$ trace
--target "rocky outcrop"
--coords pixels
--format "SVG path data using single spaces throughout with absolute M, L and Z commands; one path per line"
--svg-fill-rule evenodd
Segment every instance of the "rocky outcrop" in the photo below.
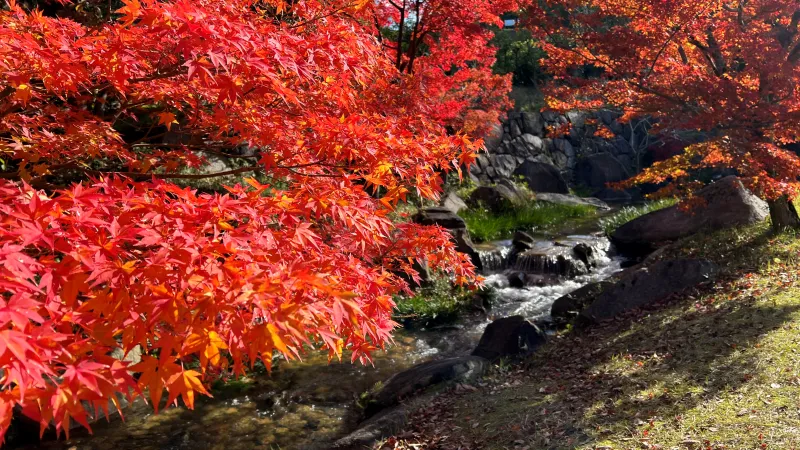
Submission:
M 609 205 L 600 199 L 594 198 L 582 198 L 574 195 L 550 193 L 536 193 L 536 201 L 537 201 L 562 205 L 577 206 L 590 206 L 598 209 L 605 210 L 611 209 Z
M 568 184 L 557 167 L 547 163 L 531 161 L 526 161 L 514 170 L 514 175 L 521 177 L 528 186 L 531 191 L 538 193 L 548 193 L 569 194 L 569 189 Z
M 480 254 L 475 248 L 471 240 L 465 224 L 464 220 L 449 209 L 442 207 L 436 207 L 420 210 L 413 218 L 414 222 L 423 225 L 438 225 L 448 230 L 451 235 L 457 251 L 468 255 L 475 266 L 480 272 L 482 269 L 482 264 Z
M 624 166 L 615 156 L 610 153 L 599 153 L 586 156 L 579 160 L 575 172 L 575 183 L 584 186 L 597 190 L 604 189 L 610 183 L 622 181 L 628 178 L 632 175 L 631 171 Z
M 521 316 L 513 316 L 496 320 L 488 325 L 472 355 L 491 360 L 495 360 L 502 357 L 532 353 L 546 342 L 546 335 L 535 325 Z
M 484 374 L 489 365 L 488 361 L 482 357 L 472 356 L 466 356 L 433 361 L 420 364 L 402 372 L 396 374 L 390 378 L 375 391 L 368 396 L 366 403 L 365 412 L 367 416 L 371 416 L 389 407 L 396 405 L 403 399 L 408 398 L 420 391 L 435 385 L 447 382 L 471 382 Z
M 684 259 L 658 261 L 651 265 L 633 270 L 625 274 L 612 286 L 604 288 L 600 294 L 580 314 L 581 318 L 590 321 L 595 321 L 609 319 L 630 310 L 651 304 L 711 279 L 717 274 L 718 268 L 714 263 L 706 260 Z M 559 306 L 559 311 L 572 309 L 566 306 L 564 301 Z
M 502 127 L 497 128 L 485 141 L 487 153 L 480 155 L 470 170 L 470 175 L 474 181 L 488 185 L 512 176 L 518 167 L 528 161 L 548 164 L 557 168 L 568 181 L 576 180 L 576 169 L 580 161 L 591 155 L 606 154 L 616 159 L 629 174 L 638 171 L 647 153 L 646 145 L 649 122 L 642 120 L 624 124 L 618 121 L 620 113 L 605 110 L 594 113 L 572 112 L 562 115 L 551 112 L 511 112 Z M 564 137 L 548 138 L 546 128 L 565 125 L 570 131 Z M 616 135 L 610 139 L 597 137 L 595 133 L 600 126 L 606 127 Z
M 650 213 L 625 224 L 613 232 L 611 236 L 612 241 L 622 253 L 641 255 L 649 253 L 665 244 L 703 231 L 708 232 L 736 226 L 751 224 L 763 221 L 770 215 L 767 203 L 757 197 L 745 188 L 738 178 L 730 176 L 716 182 L 699 191 L 696 196 L 701 200 L 686 211 L 678 205 Z

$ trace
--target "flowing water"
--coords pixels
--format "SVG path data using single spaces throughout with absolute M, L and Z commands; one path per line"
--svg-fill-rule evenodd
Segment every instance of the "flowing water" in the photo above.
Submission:
M 490 319 L 484 316 L 470 316 L 451 326 L 432 330 L 400 331 L 396 334 L 396 344 L 386 351 L 375 354 L 374 367 L 365 367 L 347 362 L 328 364 L 326 354 L 311 354 L 304 361 L 279 364 L 272 374 L 255 375 L 250 379 L 230 384 L 216 392 L 214 399 L 199 399 L 194 411 L 171 407 L 155 416 L 147 405 L 137 402 L 126 413 L 125 423 L 116 418 L 109 423 L 102 421 L 93 426 L 94 436 L 76 429 L 69 440 L 51 440 L 24 448 L 40 448 L 57 450 L 146 449 L 172 450 L 189 449 L 323 449 L 357 425 L 358 415 L 356 404 L 359 395 L 390 376 L 417 363 L 436 358 L 470 353 Z M 544 263 L 530 267 L 507 267 L 512 242 L 506 241 L 480 247 L 486 274 L 486 283 L 496 289 L 498 297 L 489 315 L 496 318 L 519 314 L 532 319 L 545 319 L 554 300 L 588 283 L 605 279 L 620 269 L 620 260 L 606 256 L 609 245 L 606 240 L 587 236 L 569 236 L 557 238 L 544 237 L 534 245 L 544 256 L 543 262 L 553 254 L 563 254 L 562 249 L 589 240 L 602 251 L 595 267 L 588 273 L 569 279 L 554 277 L 535 279 L 553 268 Z M 507 269 L 533 271 L 534 284 L 523 288 L 511 288 L 506 273 Z

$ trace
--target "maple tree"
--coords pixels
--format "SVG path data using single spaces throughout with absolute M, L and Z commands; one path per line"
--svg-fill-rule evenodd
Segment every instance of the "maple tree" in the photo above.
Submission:
M 462 130 L 480 137 L 487 132 L 500 116 L 512 106 L 508 94 L 511 88 L 511 76 L 493 74 L 496 50 L 491 44 L 494 34 L 491 27 L 503 27 L 500 15 L 518 8 L 516 0 L 377 0 L 372 7 L 373 21 L 382 45 L 400 72 L 412 74 L 421 87 L 415 91 L 429 98 L 436 107 L 430 111 L 431 118 L 453 130 Z
M 100 411 L 147 390 L 156 410 L 166 389 L 169 404 L 181 397 L 189 408 L 213 378 L 239 375 L 259 359 L 270 368 L 274 352 L 297 359 L 306 345 L 327 347 L 331 358 L 341 358 L 344 351 L 362 362 L 392 339 L 392 295 L 408 288 L 401 275 L 419 276 L 412 268 L 416 259 L 449 273 L 459 285 L 474 282 L 474 268 L 441 228 L 391 222 L 387 216 L 408 192 L 433 200 L 441 190 L 437 167 L 452 170 L 471 164 L 482 142 L 469 138 L 467 121 L 445 114 L 450 104 L 477 104 L 442 78 L 446 72 L 461 84 L 464 65 L 455 74 L 445 69 L 454 40 L 418 58 L 414 75 L 398 68 L 374 35 L 375 5 L 367 1 L 125 0 L 117 10 L 105 0 L 42 2 L 44 10 L 11 2 L 0 13 L 0 410 L 0 437 L 6 432 L 15 409 L 42 423 L 68 431 L 70 420 L 89 426 L 85 403 Z M 174 184 L 179 180 L 200 180 L 224 175 L 242 176 L 244 181 L 220 193 L 202 193 Z M 202 167 L 210 156 L 233 162 L 230 170 L 213 173 L 186 169 Z M 108 356 L 116 347 L 127 353 L 140 345 L 142 361 L 134 365 Z M 432 22 L 439 11 L 424 14 Z M 482 58 L 487 48 L 476 45 Z
M 800 226 L 797 211 L 791 202 L 799 193 L 800 160 L 790 146 L 800 141 L 800 92 L 796 89 L 800 76 L 800 10 L 794 0 L 712 0 L 699 2 L 682 0 L 546 0 L 528 5 L 528 24 L 550 57 L 546 62 L 550 72 L 558 75 L 559 84 L 551 87 L 548 105 L 555 109 L 615 107 L 626 111 L 623 121 L 635 116 L 649 116 L 657 120 L 654 132 L 682 130 L 701 131 L 707 136 L 702 142 L 690 145 L 679 155 L 656 164 L 635 178 L 633 182 L 674 182 L 667 189 L 679 186 L 692 190 L 691 170 L 703 167 L 735 168 L 750 187 L 769 200 L 775 227 Z M 595 77 L 576 76 L 580 67 L 593 67 L 602 73 Z

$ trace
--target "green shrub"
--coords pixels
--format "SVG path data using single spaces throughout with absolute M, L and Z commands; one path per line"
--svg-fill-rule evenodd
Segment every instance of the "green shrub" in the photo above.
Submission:
M 633 220 L 646 214 L 672 206 L 678 203 L 676 199 L 669 198 L 662 199 L 638 206 L 629 206 L 623 208 L 611 215 L 600 219 L 600 226 L 608 236 L 621 226 Z
M 477 291 L 472 291 L 459 287 L 453 287 L 448 277 L 444 276 L 436 276 L 430 285 L 419 289 L 411 296 L 396 296 L 395 320 L 408 328 L 423 326 L 428 326 L 455 321 L 463 311 L 479 306 L 481 304 L 487 305 L 492 303 L 495 293 L 491 288 L 483 288 Z
M 532 202 L 522 206 L 516 206 L 497 214 L 485 208 L 471 208 L 461 213 L 472 238 L 477 242 L 482 242 L 510 238 L 515 231 L 523 231 L 546 230 L 561 225 L 566 221 L 588 217 L 596 213 L 596 208 L 584 205 L 561 205 L 543 202 Z

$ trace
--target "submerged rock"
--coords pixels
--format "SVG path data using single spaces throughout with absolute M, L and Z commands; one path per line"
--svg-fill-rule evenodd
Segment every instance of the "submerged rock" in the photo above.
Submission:
M 581 318 L 594 321 L 609 319 L 630 310 L 648 305 L 709 280 L 717 274 L 718 268 L 713 262 L 705 260 L 687 259 L 678 259 L 657 262 L 652 265 L 633 270 L 625 274 L 612 286 L 604 288 L 594 301 L 580 313 Z M 560 304 L 559 309 L 564 306 Z
M 495 360 L 501 357 L 532 353 L 546 342 L 546 336 L 538 327 L 521 316 L 513 316 L 496 320 L 488 325 L 472 355 L 491 360 Z
M 469 382 L 483 375 L 488 367 L 488 363 L 486 359 L 475 356 L 457 357 L 423 363 L 395 375 L 390 378 L 375 392 L 368 397 L 365 412 L 367 416 L 371 416 L 384 409 L 399 403 L 402 399 L 410 397 L 419 391 L 444 382 Z
M 611 237 L 612 241 L 621 252 L 629 254 L 640 255 L 650 253 L 666 243 L 690 236 L 702 231 L 713 231 L 737 226 L 757 223 L 765 220 L 769 215 L 769 205 L 745 188 L 737 177 L 729 176 L 706 187 L 697 193 L 701 203 L 685 211 L 678 205 L 647 214 L 623 225 L 613 232 Z

